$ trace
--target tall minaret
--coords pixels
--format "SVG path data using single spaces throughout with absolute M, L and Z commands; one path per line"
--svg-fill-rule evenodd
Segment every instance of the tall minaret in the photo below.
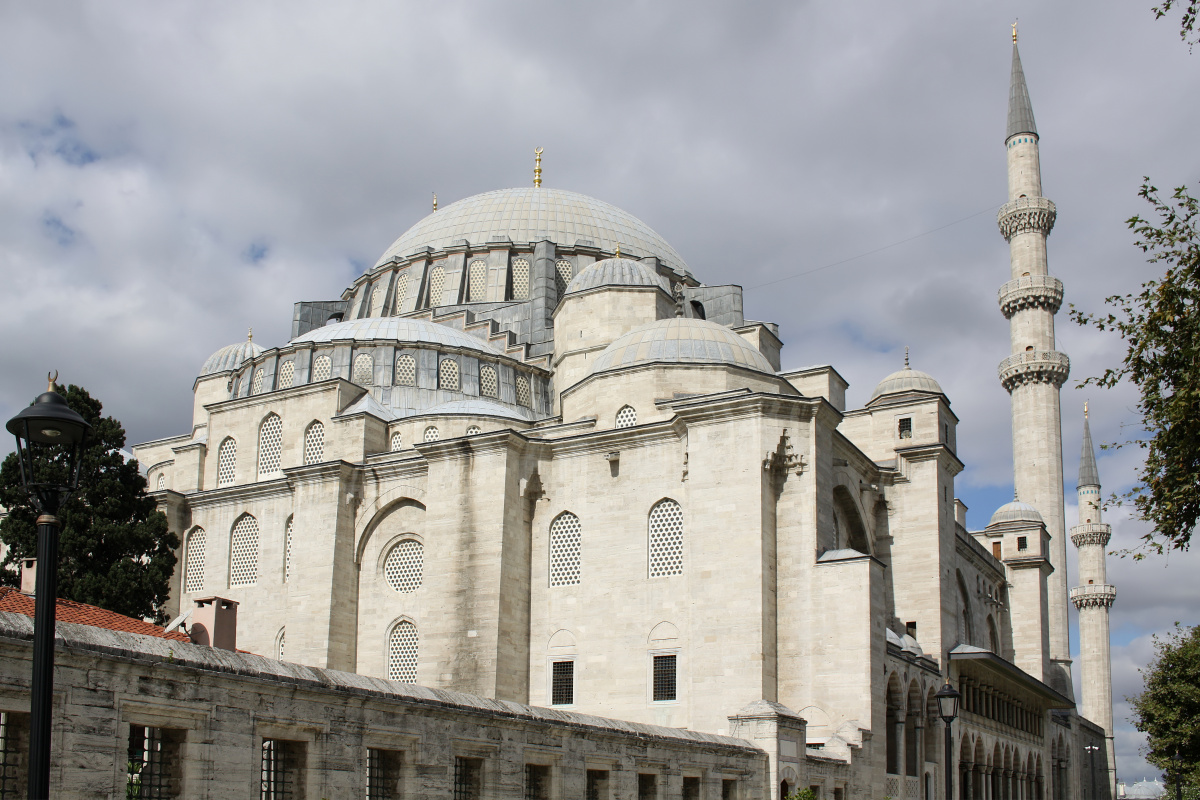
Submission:
M 1042 196 L 1038 136 L 1018 50 L 1014 25 L 1011 83 L 1006 136 L 1009 200 L 998 213 L 999 229 L 1010 245 L 1011 278 L 998 293 L 1002 312 L 1010 322 L 1012 355 L 999 363 L 999 380 L 1011 396 L 1015 490 L 1021 500 L 1034 506 L 1041 513 L 1051 538 L 1049 560 L 1053 570 L 1048 579 L 1048 616 L 1051 671 L 1046 680 L 1065 696 L 1074 697 L 1071 689 L 1060 399 L 1059 390 L 1069 374 L 1069 358 L 1055 347 L 1054 317 L 1063 299 L 1063 283 L 1048 274 L 1046 239 L 1057 217 L 1054 204 Z
M 1111 527 L 1101 520 L 1100 483 L 1089 426 L 1087 407 L 1085 403 L 1083 436 L 1078 485 L 1079 524 L 1071 529 L 1071 538 L 1078 551 L 1079 585 L 1070 591 L 1071 599 L 1078 611 L 1081 666 L 1081 715 L 1105 729 L 1111 797 L 1115 797 L 1116 781 L 1112 712 L 1109 612 L 1116 595 L 1115 587 L 1107 583 L 1106 575 L 1106 547 L 1111 537 Z

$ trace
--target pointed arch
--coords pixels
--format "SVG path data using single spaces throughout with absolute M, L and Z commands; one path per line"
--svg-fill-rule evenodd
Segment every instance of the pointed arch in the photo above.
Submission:
M 416 622 L 407 617 L 402 617 L 389 626 L 387 634 L 387 652 L 386 659 L 388 679 L 414 685 L 417 681 L 419 661 L 419 632 Z
M 850 491 L 843 485 L 837 485 L 833 489 L 835 532 L 834 549 L 852 549 L 865 554 L 872 554 L 870 537 L 861 512 Z
M 218 449 L 217 470 L 217 487 L 232 486 L 236 481 L 236 462 L 237 444 L 235 439 L 231 436 L 227 436 L 221 443 Z
M 282 446 L 282 421 L 278 414 L 272 412 L 266 415 L 259 427 L 258 478 L 261 480 L 275 476 L 280 470 Z
M 548 570 L 550 587 L 577 585 L 581 582 L 581 569 L 582 531 L 579 518 L 569 511 L 563 511 L 550 523 L 548 548 L 549 560 Z
M 257 582 L 259 553 L 259 525 L 257 519 L 246 512 L 237 518 L 231 529 L 229 583 L 229 587 L 252 585 Z
M 648 573 L 651 578 L 684 574 L 684 520 L 681 505 L 671 498 L 663 498 L 653 505 L 648 516 Z
M 958 625 L 958 636 L 959 644 L 973 645 L 975 640 L 973 628 L 971 605 L 967 587 L 961 571 L 956 571 L 959 594 Z
M 204 529 L 198 526 L 191 530 L 187 536 L 184 550 L 183 591 L 190 594 L 203 591 L 205 584 L 206 552 L 206 535 Z

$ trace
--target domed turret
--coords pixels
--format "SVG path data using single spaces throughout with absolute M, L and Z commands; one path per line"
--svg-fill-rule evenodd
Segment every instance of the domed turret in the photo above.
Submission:
M 595 361 L 591 370 L 593 374 L 611 369 L 655 362 L 670 363 L 725 364 L 774 375 L 774 370 L 765 357 L 745 339 L 722 325 L 695 318 L 676 317 L 656 321 L 633 330 L 615 339 Z
M 1040 525 L 1045 523 L 1043 518 L 1036 508 L 1028 504 L 1015 500 L 1002 506 L 995 512 L 989 522 L 988 527 L 1004 523 L 1028 523 Z
M 247 340 L 223 347 L 208 357 L 201 370 L 199 377 L 235 370 L 246 360 L 255 358 L 265 350 L 251 340 L 249 336 Z
M 926 373 L 913 369 L 906 364 L 904 368 L 887 376 L 875 387 L 869 402 L 873 401 L 886 395 L 898 394 L 912 392 L 922 392 L 936 394 L 944 394 L 940 384 L 931 376 Z
M 573 278 L 567 286 L 564 295 L 585 291 L 602 287 L 649 286 L 660 288 L 669 293 L 670 288 L 667 280 L 653 270 L 635 260 L 620 257 L 600 260 L 585 269 Z

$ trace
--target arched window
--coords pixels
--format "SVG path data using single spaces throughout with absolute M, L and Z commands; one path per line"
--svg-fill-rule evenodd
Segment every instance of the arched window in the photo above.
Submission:
M 416 364 L 414 356 L 407 354 L 401 354 L 396 357 L 395 372 L 395 384 L 402 386 L 415 386 L 416 382 Z
M 429 307 L 436 307 L 442 305 L 445 281 L 445 270 L 441 267 L 436 267 L 431 271 L 429 283 Z
M 157 481 L 156 486 L 157 491 L 162 491 L 166 489 L 166 479 L 164 473 L 159 473 L 157 477 Z
M 471 262 L 469 269 L 469 278 L 468 283 L 469 301 L 474 302 L 480 302 L 486 300 L 486 284 L 487 270 L 486 263 L 481 260 L 476 260 Z
M 517 300 L 523 300 L 528 299 L 529 291 L 529 287 L 530 265 L 528 260 L 524 258 L 517 258 L 512 261 L 512 299 Z
M 391 631 L 388 644 L 388 679 L 408 683 L 415 683 L 417 679 L 418 653 L 419 639 L 416 625 L 409 621 L 405 620 L 398 623 Z
M 570 261 L 563 259 L 559 259 L 556 263 L 555 277 L 557 293 L 560 298 L 565 292 L 572 278 L 572 265 Z
M 284 554 L 283 576 L 284 584 L 289 582 L 292 569 L 292 550 L 293 528 L 293 517 L 289 516 L 285 531 Z
M 430 426 L 425 429 L 423 437 L 425 442 L 432 442 L 440 440 L 440 432 L 436 426 Z
M 518 375 L 515 380 L 516 400 L 518 405 L 526 407 L 530 407 L 530 388 L 529 379 L 523 375 Z
M 323 458 L 323 436 L 324 432 L 323 423 L 319 421 L 313 421 L 305 432 L 304 445 L 304 465 L 319 464 Z
M 681 507 L 675 500 L 665 499 L 653 506 L 649 516 L 649 577 L 659 577 L 682 574 L 684 561 L 683 546 L 683 520 Z
M 277 415 L 272 413 L 265 418 L 260 427 L 259 442 L 258 479 L 263 479 L 272 476 L 280 470 L 282 430 L 281 418 Z
M 239 518 L 233 527 L 231 539 L 230 576 L 229 585 L 232 587 L 256 584 L 258 575 L 259 529 L 257 520 L 252 516 L 247 514 Z
M 637 417 L 635 409 L 629 405 L 625 405 L 616 413 L 615 424 L 615 428 L 624 428 L 636 426 L 637 421 Z
M 396 283 L 394 303 L 396 313 L 402 311 L 403 303 L 406 298 L 410 280 L 409 275 L 406 273 L 399 276 Z
M 390 448 L 392 452 L 400 451 L 403 447 L 402 440 L 402 435 L 400 431 L 395 431 L 391 434 L 390 443 Z
M 205 531 L 201 528 L 196 528 L 189 534 L 185 551 L 184 576 L 184 583 L 183 590 L 187 593 L 195 593 L 203 590 L 205 583 L 205 552 L 206 548 Z
M 474 425 L 470 425 L 466 430 L 465 435 L 470 436 L 478 435 L 482 433 L 482 429 L 478 426 Z
M 368 386 L 373 384 L 373 359 L 370 353 L 360 353 L 354 358 L 353 365 L 353 369 L 352 382 L 361 386 Z
M 382 285 L 376 285 L 372 292 L 367 316 L 375 316 L 380 313 L 383 296 L 383 289 Z
M 422 586 L 423 574 L 423 544 L 418 540 L 406 539 L 392 547 L 385 560 L 383 570 L 385 579 L 390 587 L 399 593 L 410 593 Z
M 579 584 L 581 577 L 581 527 L 579 518 L 569 512 L 564 512 L 553 521 L 550 527 L 549 558 L 549 585 L 553 587 Z
M 282 661 L 285 657 L 285 644 L 286 632 L 285 628 L 281 628 L 277 638 L 276 651 L 278 660 Z
M 497 370 L 492 365 L 480 365 L 480 392 L 481 396 L 496 398 L 498 394 L 499 383 Z
M 284 362 L 280 365 L 278 379 L 278 389 L 284 389 L 291 388 L 293 383 L 295 364 L 293 360 L 289 360 Z
M 459 390 L 459 364 L 453 359 L 448 358 L 440 360 L 439 369 L 439 388 L 442 389 L 455 391 Z
M 232 437 L 228 437 L 222 441 L 218 451 L 217 486 L 221 487 L 234 485 L 236 477 L 236 442 Z
M 251 389 L 251 394 L 259 394 L 263 391 L 264 375 L 264 370 L 260 368 L 254 371 Z
M 332 361 L 330 356 L 326 355 L 320 355 L 315 358 L 313 365 L 311 382 L 318 382 L 327 380 L 331 378 Z
M 1001 655 L 1001 649 L 999 635 L 993 618 L 990 614 L 986 620 L 989 638 L 989 649 L 997 655 Z
M 974 645 L 974 636 L 970 606 L 969 595 L 961 573 L 958 574 L 959 601 L 958 626 L 958 644 Z

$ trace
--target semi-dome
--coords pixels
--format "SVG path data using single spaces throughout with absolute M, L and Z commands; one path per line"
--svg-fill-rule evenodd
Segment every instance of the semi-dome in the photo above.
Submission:
M 360 341 L 380 340 L 437 345 L 466 349 L 493 355 L 500 355 L 499 351 L 480 339 L 453 328 L 424 320 L 393 317 L 367 318 L 331 324 L 315 329 L 293 339 L 292 344 L 309 342 L 319 343 L 350 339 Z
M 619 245 L 622 250 L 640 256 L 653 256 L 675 270 L 687 271 L 686 263 L 666 241 L 641 220 L 612 205 L 579 193 L 542 187 L 524 187 L 487 192 L 460 200 L 428 215 L 398 238 L 379 259 L 377 267 L 395 257 L 407 256 L 425 247 L 439 250 L 466 240 L 476 247 L 505 236 L 516 244 L 548 240 L 567 247 L 586 241 L 603 251 L 615 251 Z
M 1044 524 L 1043 518 L 1036 508 L 1028 504 L 1015 500 L 1000 507 L 993 515 L 987 527 L 1003 523 L 1023 523 Z
M 448 401 L 432 407 L 413 412 L 412 416 L 433 416 L 438 415 L 449 416 L 495 417 L 526 422 L 532 418 L 532 413 L 527 409 L 518 409 L 482 398 L 470 398 L 461 400 Z
M 566 287 L 564 294 L 580 292 L 605 286 L 646 286 L 660 288 L 670 293 L 668 281 L 654 270 L 635 260 L 624 258 L 610 258 L 598 261 L 577 274 Z
M 909 392 L 925 392 L 937 394 L 944 394 L 940 384 L 931 376 L 923 372 L 906 367 L 887 376 L 875 388 L 870 399 L 872 401 L 885 395 Z
M 610 369 L 654 362 L 721 364 L 737 366 L 773 375 L 774 371 L 767 359 L 748 341 L 724 326 L 701 319 L 677 317 L 657 321 L 637 328 L 617 338 L 601 353 L 592 366 L 592 374 Z
M 222 347 L 207 358 L 200 373 L 200 377 L 237 369 L 245 361 L 254 358 L 264 352 L 264 348 L 248 339 L 244 341 Z

